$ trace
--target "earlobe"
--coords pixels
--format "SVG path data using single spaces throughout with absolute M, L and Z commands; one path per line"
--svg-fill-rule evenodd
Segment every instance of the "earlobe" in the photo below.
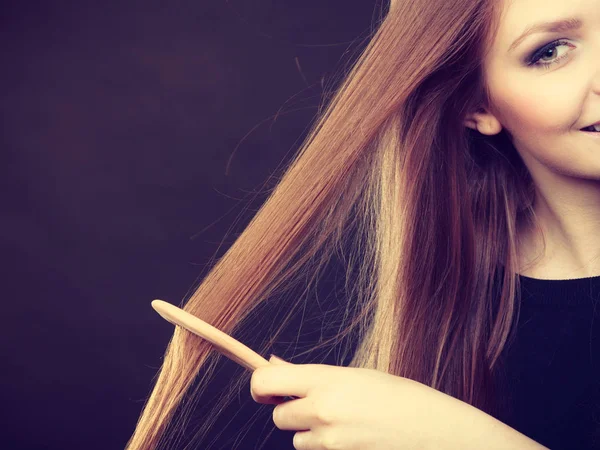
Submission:
M 482 134 L 489 135 L 495 135 L 499 133 L 502 129 L 502 125 L 494 118 L 489 118 L 486 122 L 480 123 L 479 130 Z

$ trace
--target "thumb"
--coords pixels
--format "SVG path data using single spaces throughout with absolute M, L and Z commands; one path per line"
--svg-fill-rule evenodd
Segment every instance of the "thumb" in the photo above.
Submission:
M 292 363 L 286 361 L 272 354 L 269 360 L 269 362 L 273 364 L 277 364 L 281 365 L 283 364 L 292 365 Z

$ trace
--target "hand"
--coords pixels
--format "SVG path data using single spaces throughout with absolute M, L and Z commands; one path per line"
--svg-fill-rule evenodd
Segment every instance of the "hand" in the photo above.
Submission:
M 292 442 L 296 450 L 319 450 L 338 449 L 342 450 L 374 449 L 381 450 L 404 449 L 430 449 L 441 442 L 447 442 L 456 431 L 452 423 L 461 407 L 454 409 L 455 404 L 465 404 L 454 398 L 413 380 L 370 369 L 345 367 L 317 364 L 291 364 L 273 357 L 269 360 L 273 365 L 258 368 L 253 372 L 251 380 L 251 394 L 256 403 L 277 404 L 273 412 L 273 420 L 278 429 L 296 431 Z M 281 396 L 297 396 L 297 399 L 283 402 Z

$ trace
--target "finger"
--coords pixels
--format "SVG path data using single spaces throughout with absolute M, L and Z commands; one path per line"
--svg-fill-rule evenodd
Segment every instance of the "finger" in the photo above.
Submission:
M 363 446 L 349 446 L 347 440 L 343 434 L 337 433 L 324 433 L 317 431 L 312 430 L 308 431 L 300 431 L 296 433 L 293 438 L 293 445 L 296 450 L 329 450 L 327 449 L 368 448 Z
M 264 404 L 272 404 L 276 405 L 284 403 L 298 398 L 293 396 L 258 396 L 252 393 L 251 394 L 253 399 L 259 403 Z
M 263 393 L 254 388 L 256 381 L 254 374 L 255 370 L 252 375 L 251 382 L 251 395 L 254 400 L 255 401 L 262 404 L 280 404 L 292 399 L 297 397 L 290 397 L 286 396 L 274 395 Z M 277 360 L 273 358 L 273 354 L 269 361 L 275 365 L 282 365 Z M 286 363 L 286 365 L 291 363 Z
M 254 401 L 258 403 L 265 404 L 271 404 L 276 405 L 284 403 L 290 400 L 292 398 L 285 396 L 272 395 L 264 394 L 258 394 L 251 386 L 251 395 Z
M 269 362 L 273 364 L 280 364 L 278 365 L 287 364 L 289 365 L 293 363 L 291 363 L 280 358 L 275 355 L 271 355 Z
M 300 398 L 302 399 L 291 400 L 277 406 L 273 409 L 273 421 L 277 427 L 282 430 L 309 430 L 314 426 L 320 424 L 316 416 L 315 418 L 315 410 L 313 400 L 308 398 Z
M 347 368 L 317 364 L 270 364 L 272 365 L 260 367 L 253 372 L 251 379 L 251 390 L 253 398 L 262 398 L 272 396 L 283 396 L 306 397 L 310 389 L 329 380 L 336 376 L 338 370 L 350 370 Z
M 314 442 L 313 433 L 310 431 L 300 431 L 294 434 L 293 441 L 293 445 L 294 449 L 299 450 L 313 450 L 322 447 L 315 447 Z

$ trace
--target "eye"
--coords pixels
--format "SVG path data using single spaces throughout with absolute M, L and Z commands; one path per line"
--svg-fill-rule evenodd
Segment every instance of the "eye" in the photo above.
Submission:
M 533 52 L 533 54 L 527 58 L 527 65 L 529 66 L 547 68 L 557 63 L 566 57 L 565 55 L 559 57 L 553 56 L 556 52 L 557 48 L 565 46 L 571 46 L 573 45 L 563 40 L 559 40 L 548 44 Z M 542 58 L 549 58 L 551 60 L 546 59 L 545 63 Z M 543 61 L 539 64 L 538 61 Z

